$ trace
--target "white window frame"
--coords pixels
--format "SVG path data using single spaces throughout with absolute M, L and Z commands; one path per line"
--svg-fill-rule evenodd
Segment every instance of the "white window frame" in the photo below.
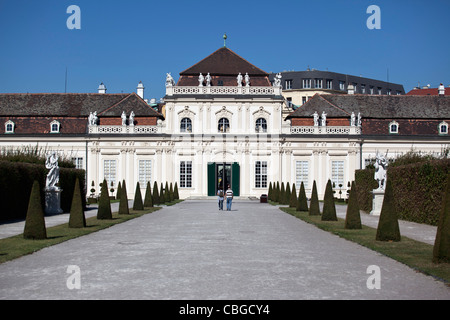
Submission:
M 333 90 L 333 80 L 331 79 L 327 79 L 326 82 L 327 89 L 331 90 L 332 88 Z
M 296 161 L 295 162 L 295 174 L 296 180 L 295 184 L 300 188 L 301 184 L 302 181 L 306 190 L 307 189 L 309 188 L 309 161 L 305 160 L 298 160 Z
M 285 90 L 293 89 L 292 88 L 292 79 L 286 79 L 285 82 Z
M 255 123 L 255 132 L 260 133 L 266 133 L 267 131 L 267 119 L 261 117 L 257 119 Z M 258 128 L 259 126 L 259 130 Z
M 138 177 L 139 183 L 141 188 L 145 188 L 149 181 L 151 185 L 152 183 L 152 160 L 148 159 L 141 159 L 139 160 L 138 161 Z
M 344 91 L 345 91 L 345 81 L 339 81 L 339 90 Z
M 317 78 L 315 79 L 314 80 L 314 88 L 317 89 L 322 89 L 323 87 L 323 79 Z
M 72 157 L 72 161 L 74 164 L 76 169 L 84 169 L 84 161 L 83 157 Z
M 180 122 L 180 132 L 186 132 L 191 133 L 192 131 L 192 119 L 188 117 L 183 117 Z
M 255 164 L 255 188 L 267 188 L 268 171 L 268 167 L 267 161 L 256 161 Z
M 394 121 L 393 121 L 389 123 L 389 133 L 392 134 L 398 134 L 399 132 L 399 126 L 398 122 Z
M 14 133 L 15 125 L 13 121 L 9 120 L 5 122 L 5 133 Z M 12 129 L 7 129 L 10 127 Z
M 180 184 L 180 188 L 192 188 L 192 174 L 193 176 L 192 167 L 192 161 L 180 161 L 180 168 L 179 172 L 180 176 L 179 175 Z
M 50 133 L 60 133 L 60 122 L 56 120 L 55 120 L 50 123 Z M 58 126 L 56 128 L 58 129 L 54 130 L 54 125 Z
M 311 79 L 303 79 L 302 82 L 302 88 L 305 89 L 311 89 Z
M 228 133 L 230 130 L 230 120 L 228 118 L 224 117 L 223 117 L 218 120 L 218 124 L 217 129 L 219 133 Z M 223 122 L 223 126 L 227 125 L 228 127 L 221 130 L 220 128 L 221 122 Z

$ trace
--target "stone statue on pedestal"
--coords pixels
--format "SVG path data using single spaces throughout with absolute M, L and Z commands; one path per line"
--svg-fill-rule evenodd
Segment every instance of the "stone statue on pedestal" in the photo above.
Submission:
M 59 190 L 59 189 L 56 185 L 59 181 L 59 172 L 58 159 L 58 155 L 54 151 L 51 155 L 47 156 L 45 165 L 46 169 L 50 169 L 47 175 L 46 184 L 46 190 Z

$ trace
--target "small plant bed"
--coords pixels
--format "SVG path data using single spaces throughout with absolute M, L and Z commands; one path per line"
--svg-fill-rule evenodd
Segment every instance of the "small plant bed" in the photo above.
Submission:
M 0 239 L 0 263 L 15 259 L 25 255 L 33 253 L 41 249 L 75 238 L 89 234 L 138 217 L 161 209 L 161 207 L 154 207 L 143 210 L 130 210 L 130 214 L 124 215 L 113 212 L 112 219 L 102 219 L 100 220 L 96 217 L 86 218 L 86 228 L 69 228 L 67 223 L 52 227 L 47 228 L 47 239 L 39 240 L 34 240 L 24 239 L 23 234 L 3 239 Z
M 431 276 L 450 285 L 450 263 L 442 263 L 436 264 L 432 262 L 433 256 L 433 245 L 428 244 L 402 236 L 400 241 L 396 242 L 386 241 L 376 241 L 376 236 L 377 230 L 367 226 L 362 226 L 362 229 L 345 229 L 345 220 L 338 218 L 338 221 L 322 221 L 320 215 L 310 216 L 308 212 L 298 211 L 294 208 L 280 207 L 281 210 L 298 218 L 319 228 L 366 247 L 387 256 L 404 264 L 418 271 Z

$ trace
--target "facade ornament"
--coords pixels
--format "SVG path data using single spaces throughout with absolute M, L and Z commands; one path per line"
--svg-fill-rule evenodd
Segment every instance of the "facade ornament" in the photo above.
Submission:
M 134 119 L 135 115 L 134 111 L 131 111 L 129 119 L 129 124 L 130 126 L 134 126 Z
M 361 123 L 362 116 L 361 118 L 361 114 L 362 113 L 358 112 L 357 121 L 357 126 L 360 127 L 361 127 L 362 121 Z
M 126 126 L 126 114 L 124 110 L 121 116 L 122 122 L 122 126 Z
M 355 112 L 352 112 L 350 120 L 350 124 L 351 126 L 355 126 L 356 124 L 356 117 L 354 113 Z
M 172 76 L 171 77 L 171 73 L 167 73 L 166 76 L 166 81 L 165 83 L 166 87 L 171 87 L 175 85 L 175 82 Z
M 237 77 L 237 86 L 239 87 L 243 86 L 242 85 L 243 78 L 240 72 Z
M 281 87 L 281 80 L 282 76 L 281 73 L 277 73 L 274 78 L 273 86 L 276 87 Z
M 249 87 L 250 85 L 250 75 L 249 77 L 248 73 L 246 73 L 244 79 L 245 77 L 245 83 L 246 87 Z
M 206 77 L 206 86 L 210 87 L 211 85 L 211 77 L 209 72 Z
M 91 125 L 96 126 L 98 121 L 97 113 L 96 111 L 94 112 L 90 112 L 90 114 L 88 118 L 88 124 Z
M 324 110 L 321 117 L 321 126 L 325 127 L 326 125 L 326 117 L 327 115 Z
M 199 75 L 198 81 L 199 83 L 199 87 L 203 87 L 204 77 L 201 72 Z
M 314 126 L 319 126 L 319 116 L 316 110 L 313 115 L 314 122 Z

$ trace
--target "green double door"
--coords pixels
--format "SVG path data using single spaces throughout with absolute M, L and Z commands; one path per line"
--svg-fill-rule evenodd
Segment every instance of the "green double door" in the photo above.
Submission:
M 211 163 L 208 163 L 208 196 L 216 196 L 219 187 L 223 187 L 225 191 L 230 184 L 232 191 L 233 189 L 234 196 L 239 196 L 240 190 L 240 167 L 237 162 L 229 163 L 224 163 L 215 162 Z

